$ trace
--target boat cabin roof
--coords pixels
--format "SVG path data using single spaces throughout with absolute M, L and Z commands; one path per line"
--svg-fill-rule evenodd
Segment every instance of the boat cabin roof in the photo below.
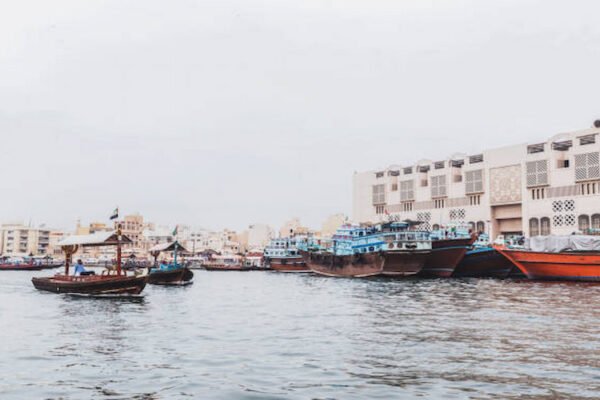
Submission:
M 77 245 L 78 246 L 89 247 L 110 246 L 114 246 L 119 243 L 116 231 L 110 232 L 102 232 L 86 235 L 73 235 L 66 238 L 59 242 L 60 247 Z M 131 244 L 132 240 L 128 237 L 124 235 L 121 235 L 120 245 Z
M 166 252 L 174 251 L 176 246 L 177 246 L 178 251 L 187 252 L 187 251 L 178 241 L 174 241 L 169 243 L 158 244 L 149 249 L 149 251 L 154 252 L 159 252 L 168 251 Z

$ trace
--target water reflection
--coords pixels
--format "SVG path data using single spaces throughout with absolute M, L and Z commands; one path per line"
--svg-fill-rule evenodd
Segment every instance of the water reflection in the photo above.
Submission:
M 184 288 L 147 287 L 144 298 L 100 299 L 44 294 L 32 290 L 27 276 L 12 275 L 0 284 L 0 313 L 3 323 L 0 335 L 3 359 L 8 362 L 0 364 L 0 397 L 137 399 L 207 398 L 341 398 L 345 399 L 384 398 L 595 398 L 600 390 L 600 361 L 598 319 L 600 315 L 600 285 L 588 284 L 550 283 L 466 279 L 450 280 L 329 279 L 311 276 L 262 273 L 232 273 L 214 274 L 198 271 L 195 284 Z

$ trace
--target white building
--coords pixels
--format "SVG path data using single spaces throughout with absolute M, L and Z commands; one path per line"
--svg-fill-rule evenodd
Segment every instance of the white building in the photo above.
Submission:
M 26 256 L 31 254 L 36 255 L 47 255 L 50 242 L 50 229 L 29 227 L 19 223 L 14 224 L 3 224 L 0 228 L 0 254 L 7 256 Z
M 423 221 L 423 226 L 434 228 L 451 223 L 471 223 L 475 230 L 489 232 L 493 238 L 499 234 L 568 234 L 579 230 L 584 231 L 589 228 L 600 229 L 600 168 L 599 163 L 600 141 L 600 120 L 592 128 L 553 136 L 548 141 L 487 150 L 473 155 L 455 154 L 442 161 L 421 160 L 415 164 L 394 165 L 385 169 L 355 173 L 353 180 L 353 220 L 361 222 L 386 220 L 390 217 Z
M 250 249 L 263 248 L 269 243 L 271 238 L 274 236 L 271 227 L 265 224 L 253 224 L 249 226 L 247 236 L 247 248 Z

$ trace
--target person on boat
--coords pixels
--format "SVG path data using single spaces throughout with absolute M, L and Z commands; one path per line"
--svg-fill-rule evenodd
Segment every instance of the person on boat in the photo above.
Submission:
M 83 273 L 87 272 L 83 265 L 82 260 L 80 259 L 78 259 L 76 264 L 74 268 L 74 273 L 76 276 L 80 276 Z
M 166 270 L 168 269 L 168 265 L 165 260 L 161 260 L 161 262 L 159 266 L 159 269 L 162 270 Z

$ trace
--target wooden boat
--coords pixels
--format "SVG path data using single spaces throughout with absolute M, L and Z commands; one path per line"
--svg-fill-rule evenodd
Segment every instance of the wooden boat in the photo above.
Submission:
M 423 268 L 418 275 L 424 277 L 451 277 L 456 267 L 463 258 L 470 247 L 476 239 L 476 234 L 469 237 L 453 238 L 445 238 L 433 240 L 431 252 L 427 259 Z
M 128 275 L 121 269 L 121 245 L 133 243 L 127 236 L 122 235 L 120 225 L 116 232 L 103 232 L 90 235 L 79 235 L 68 237 L 59 243 L 65 254 L 65 269 L 64 274 L 57 274 L 51 277 L 32 277 L 32 283 L 36 289 L 56 293 L 71 293 L 91 295 L 135 295 L 141 293 L 147 282 L 147 276 Z M 114 271 L 106 271 L 101 275 L 93 275 L 75 276 L 69 275 L 69 268 L 72 261 L 72 257 L 79 247 L 91 247 L 95 246 L 117 246 L 117 262 Z
M 452 277 L 496 278 L 503 279 L 510 277 L 516 268 L 510 261 L 491 246 L 476 247 L 467 251 L 464 257 L 454 270 Z
M 178 251 L 186 251 L 176 239 L 174 242 L 157 245 L 150 249 L 150 253 L 154 258 L 154 268 L 149 268 L 148 279 L 148 284 L 165 285 L 186 285 L 191 283 L 194 275 L 192 271 L 186 266 L 177 263 L 177 257 Z M 161 252 L 171 252 L 172 250 L 174 259 L 172 264 L 170 264 L 165 268 L 158 268 L 157 259 Z
M 243 265 L 243 257 L 239 255 L 213 255 L 209 261 L 203 264 L 203 267 L 208 271 L 249 271 L 253 270 L 249 267 Z
M 412 231 L 407 229 L 415 225 L 405 222 L 400 223 L 396 222 L 387 226 L 384 238 L 386 243 L 383 250 L 384 262 L 382 269 L 382 275 L 397 277 L 412 276 L 421 272 L 431 253 L 432 242 L 429 237 L 429 233 L 421 231 Z
M 296 239 L 292 237 L 293 238 L 280 238 L 272 239 L 264 251 L 265 263 L 269 265 L 271 270 L 278 272 L 305 273 L 310 273 L 311 271 L 306 264 L 301 254 L 300 255 L 296 246 Z
M 381 274 L 384 258 L 380 252 L 349 255 L 338 255 L 327 252 L 318 252 L 299 250 L 306 264 L 312 272 L 320 275 L 332 277 L 358 277 L 362 278 L 376 276 Z
M 549 251 L 537 251 L 525 249 L 512 249 L 505 246 L 494 246 L 496 250 L 508 259 L 524 273 L 529 279 L 542 280 L 592 281 L 600 281 L 600 251 L 596 250 L 591 251 L 567 249 L 555 252 Z
M 251 268 L 245 267 L 242 265 L 234 265 L 220 264 L 214 263 L 216 264 L 204 264 L 204 268 L 208 271 L 251 271 Z

